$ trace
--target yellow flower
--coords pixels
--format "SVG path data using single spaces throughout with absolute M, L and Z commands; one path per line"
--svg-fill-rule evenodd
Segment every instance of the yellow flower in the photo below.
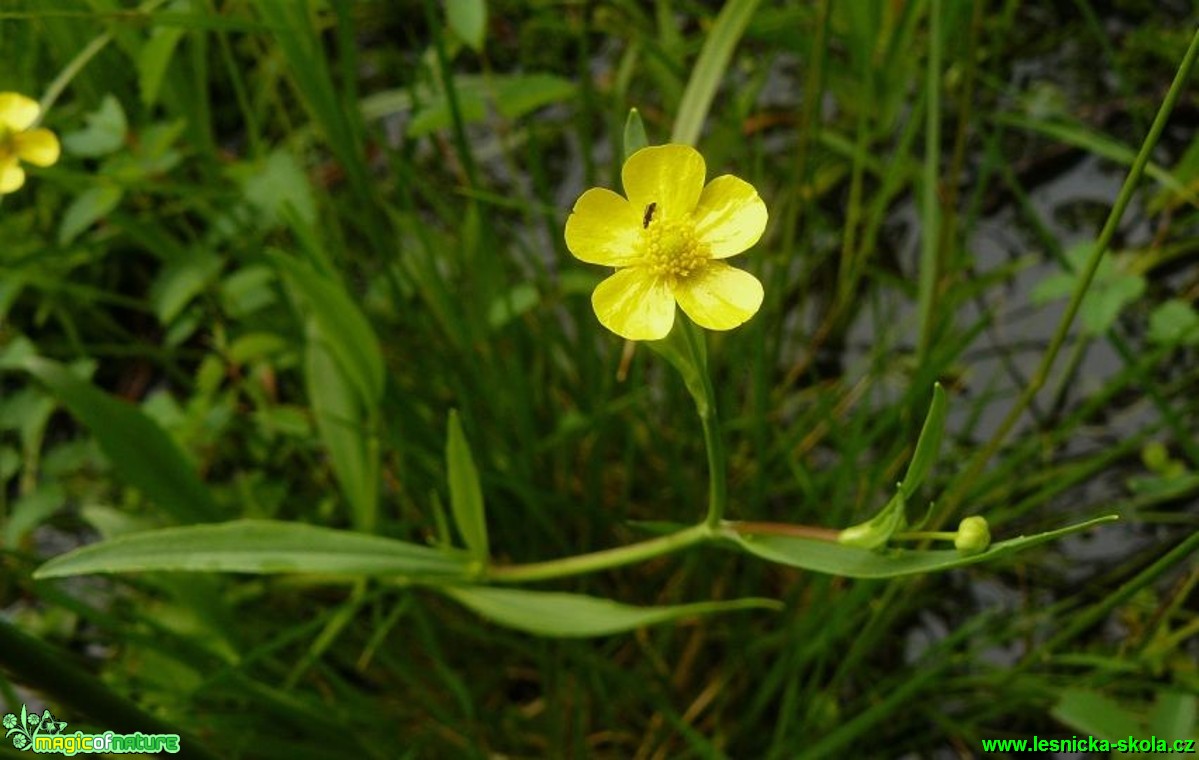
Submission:
M 615 267 L 619 270 L 597 286 L 591 300 L 599 321 L 610 330 L 630 340 L 658 340 L 670 333 L 675 316 L 675 302 L 697 325 L 714 330 L 728 330 L 745 322 L 757 312 L 763 300 L 763 286 L 752 274 L 725 264 L 723 260 L 747 250 L 759 240 L 767 223 L 767 208 L 751 184 L 727 174 L 704 184 L 706 169 L 703 157 L 690 146 L 670 144 L 644 148 L 631 155 L 622 168 L 622 181 L 628 199 L 604 188 L 590 188 L 580 197 L 566 223 L 565 239 L 571 254 L 584 262 Z
M 25 173 L 19 164 L 22 160 L 41 167 L 53 165 L 59 159 L 60 149 L 58 140 L 52 132 L 44 128 L 30 129 L 40 116 L 40 108 L 36 101 L 22 95 L 10 92 L 0 92 L 0 195 L 16 191 L 24 185 Z

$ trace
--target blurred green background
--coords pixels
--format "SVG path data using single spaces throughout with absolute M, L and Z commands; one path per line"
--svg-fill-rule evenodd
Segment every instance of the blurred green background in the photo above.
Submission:
M 730 2 L 748 20 L 720 70 L 694 67 L 723 5 L 703 2 L 449 2 L 8 0 L 0 4 L 0 89 L 51 101 L 43 123 L 62 137 L 64 156 L 0 202 L 0 602 L 7 645 L 0 647 L 0 713 L 44 705 L 82 731 L 151 716 L 219 757 L 962 757 L 982 755 L 979 738 L 1083 735 L 1196 738 L 1199 445 L 1199 89 L 1184 88 L 1043 387 L 1006 435 L 1001 422 L 1037 375 L 1082 269 L 1195 33 L 1199 11 L 1187 0 Z M 668 142 L 688 82 L 703 75 L 721 83 L 697 142 L 712 175 L 729 171 L 754 183 L 771 212 L 764 240 L 737 262 L 765 283 L 766 305 L 748 325 L 708 340 L 730 460 L 731 518 L 845 527 L 873 515 L 902 475 L 936 380 L 950 391 L 949 435 L 921 501 L 942 522 L 981 513 L 1001 539 L 1115 512 L 1123 521 L 1001 561 L 914 580 L 854 581 L 777 568 L 714 547 L 546 586 L 648 605 L 765 595 L 785 602 L 783 612 L 738 612 L 586 641 L 549 641 L 496 627 L 434 595 L 381 584 L 331 585 L 284 577 L 142 574 L 34 582 L 30 573 L 49 557 L 99 538 L 204 519 L 275 518 L 434 543 L 445 488 L 445 417 L 458 408 L 482 478 L 494 555 L 525 562 L 592 551 L 644 537 L 631 521 L 693 522 L 706 504 L 703 438 L 683 384 L 656 355 L 638 348 L 621 380 L 623 342 L 596 323 L 588 296 L 604 273 L 569 256 L 561 232 L 572 202 L 589 186 L 618 188 L 625 116 L 639 108 L 651 143 Z M 382 349 L 386 379 L 377 407 L 341 404 L 309 351 L 313 309 L 282 275 L 293 258 L 327 275 L 365 313 Z M 186 499 L 134 487 L 161 467 L 151 444 L 114 458 L 100 420 L 81 425 L 64 397 L 20 368 L 34 354 L 61 362 L 100 390 L 137 405 L 185 450 L 203 485 Z M 19 640 L 59 669 L 18 653 Z

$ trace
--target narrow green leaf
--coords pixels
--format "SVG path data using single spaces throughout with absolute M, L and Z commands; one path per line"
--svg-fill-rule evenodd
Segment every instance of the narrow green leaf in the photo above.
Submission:
M 488 620 L 501 625 L 536 635 L 552 637 L 585 637 L 609 635 L 686 617 L 750 609 L 780 609 L 782 605 L 774 600 L 752 598 L 728 601 L 652 607 L 631 606 L 600 598 L 576 594 L 500 588 L 443 586 L 437 589 Z
M 998 559 L 1041 544 L 1118 519 L 1114 514 L 1052 531 L 1031 536 L 1023 536 L 992 544 L 988 550 L 979 554 L 964 556 L 955 550 L 939 550 L 921 551 L 901 549 L 874 551 L 813 539 L 772 535 L 729 535 L 731 539 L 748 553 L 776 563 L 829 574 L 860 578 L 888 578 L 921 573 L 936 572 Z
M 722 80 L 732 54 L 758 4 L 758 0 L 729 0 L 716 18 L 695 64 L 680 103 L 672 135 L 672 142 L 693 145 L 697 142 L 715 94 Z
M 642 118 L 636 108 L 631 108 L 627 117 L 624 132 L 624 156 L 626 160 L 634 153 L 648 145 L 648 138 Z
M 446 14 L 448 26 L 460 39 L 476 51 L 482 51 L 485 36 L 487 13 L 487 8 L 484 0 L 446 0 Z
M 452 514 L 459 531 L 471 555 L 478 560 L 485 561 L 489 555 L 488 535 L 486 526 L 484 501 L 476 468 L 456 410 L 451 410 L 447 426 L 446 457 Z
M 866 549 L 875 549 L 884 545 L 895 533 L 903 528 L 906 522 L 906 502 L 902 486 L 899 486 L 896 493 L 874 517 L 867 521 L 843 530 L 837 538 L 840 544 Z
M 911 497 L 927 477 L 938 457 L 946 421 L 947 409 L 946 395 L 940 383 L 935 383 L 930 408 L 915 447 L 914 452 L 905 477 L 899 486 L 905 499 Z
M 136 63 L 142 102 L 150 107 L 156 103 L 169 64 L 179 41 L 184 33 L 184 28 L 176 26 L 157 26 L 139 52 Z M 184 0 L 175 0 L 165 12 L 185 12 L 189 4 Z
M 293 573 L 403 576 L 419 580 L 466 577 L 466 558 L 418 544 L 366 534 L 290 522 L 263 520 L 238 520 L 218 524 L 162 529 L 129 534 L 71 551 L 52 559 L 35 572 L 36 579 L 87 574 L 157 571 L 180 572 L 229 572 L 263 574 Z
M 322 334 L 328 337 L 327 347 L 360 395 L 362 405 L 367 412 L 373 412 L 382 398 L 385 380 L 385 368 L 378 339 L 371 325 L 354 300 L 339 283 L 319 273 L 307 264 L 281 254 L 270 254 L 270 260 L 303 297 L 306 312 L 314 319 Z
M 147 497 L 175 519 L 184 523 L 216 520 L 218 510 L 208 490 L 175 442 L 152 420 L 138 408 L 108 395 L 72 374 L 64 365 L 38 357 L 27 357 L 16 363 L 37 378 L 89 429 L 116 470 L 127 482 L 143 491 Z
M 67 245 L 97 221 L 111 213 L 119 204 L 123 197 L 123 191 L 119 186 L 107 183 L 86 189 L 76 197 L 64 213 L 58 230 L 58 241 L 60 245 Z
M 328 338 L 318 326 L 310 324 L 305 356 L 306 392 L 323 442 L 328 452 L 333 469 L 351 510 L 355 527 L 361 530 L 371 530 L 377 512 L 378 492 L 377 464 L 368 444 L 372 432 L 363 409 L 363 405 L 341 364 L 335 360 L 332 347 L 336 340 Z

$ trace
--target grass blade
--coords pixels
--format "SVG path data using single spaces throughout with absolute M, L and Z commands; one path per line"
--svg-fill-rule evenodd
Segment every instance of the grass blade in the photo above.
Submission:
M 729 0 L 717 17 L 699 55 L 681 100 L 672 135 L 672 142 L 694 145 L 698 140 L 715 94 L 725 73 L 734 48 L 741 37 L 758 4 L 758 0 Z
M 360 395 L 364 407 L 369 411 L 374 409 L 382 398 L 385 379 L 385 369 L 378 339 L 370 323 L 352 298 L 339 283 L 319 273 L 306 264 L 280 254 L 271 255 L 271 261 L 301 295 L 305 305 L 305 312 L 315 320 L 323 334 L 331 338 L 327 346 Z
M 489 557 L 488 536 L 485 517 L 485 507 L 476 467 L 456 410 L 451 410 L 447 426 L 446 460 L 452 511 L 458 529 L 471 555 L 477 560 L 484 561 Z
M 929 411 L 916 444 L 906 475 L 900 485 L 904 498 L 911 498 L 927 477 L 937 459 L 939 452 L 946 422 L 947 408 L 946 394 L 940 383 L 935 383 Z

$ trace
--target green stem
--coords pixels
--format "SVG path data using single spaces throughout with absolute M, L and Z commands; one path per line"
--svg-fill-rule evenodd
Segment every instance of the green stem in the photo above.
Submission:
M 699 524 L 664 536 L 633 544 L 592 553 L 553 560 L 519 565 L 499 566 L 489 566 L 482 572 L 482 580 L 504 583 L 516 583 L 554 579 L 583 574 L 632 564 L 672 553 L 684 548 L 711 540 L 717 535 L 707 524 Z
M 925 151 L 921 187 L 921 248 L 918 287 L 918 303 L 920 318 L 920 334 L 918 352 L 918 367 L 926 362 L 936 325 L 937 292 L 940 266 L 939 236 L 941 227 L 940 204 L 938 193 L 941 150 L 940 141 L 940 88 L 942 47 L 941 30 L 942 9 L 940 0 L 932 0 L 930 11 L 930 50 L 926 73 L 926 89 L 928 100 L 926 114 Z
M 912 532 L 903 532 L 894 534 L 892 538 L 898 540 L 934 540 L 955 541 L 958 535 L 957 531 L 914 531 Z
M 723 447 L 717 426 L 714 410 L 702 419 L 709 469 L 709 504 L 705 524 L 710 528 L 719 524 L 723 518 L 727 501 L 727 488 Z
M 730 531 L 739 536 L 766 535 L 794 537 L 837 543 L 842 531 L 838 529 L 833 529 L 815 526 L 769 522 L 745 521 L 725 521 L 722 526 L 726 533 Z
M 704 526 L 711 530 L 719 526 L 725 513 L 728 499 L 726 473 L 726 458 L 720 433 L 715 394 L 700 341 L 705 339 L 703 333 L 688 320 L 684 320 L 686 342 L 696 368 L 701 376 L 705 403 L 700 404 L 698 398 L 696 405 L 703 429 L 709 469 L 709 504 Z

